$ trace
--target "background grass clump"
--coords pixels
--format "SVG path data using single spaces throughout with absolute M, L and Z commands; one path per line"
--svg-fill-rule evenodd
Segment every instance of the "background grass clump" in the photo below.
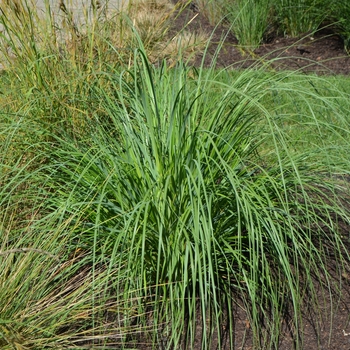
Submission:
M 231 29 L 241 45 L 247 50 L 252 51 L 258 47 L 259 47 L 263 40 L 269 24 L 271 13 L 271 5 L 269 0 L 264 0 L 258 1 L 254 0 L 244 1 L 239 0 L 234 2 L 227 2 L 225 9 L 228 14 L 227 19 L 231 25 Z
M 125 11 L 98 24 L 93 22 L 82 29 L 72 24 L 73 17 L 66 13 L 70 36 L 64 46 L 50 36 L 39 39 L 39 19 L 27 3 L 18 15 L 6 7 L 2 8 L 3 39 L 11 50 L 3 50 L 6 71 L 1 74 L 2 92 L 0 99 L 0 283 L 7 288 L 0 288 L 0 345 L 4 348 L 84 347 L 157 348 L 212 348 L 226 343 L 232 349 L 235 341 L 233 310 L 237 304 L 245 309 L 253 335 L 253 344 L 256 349 L 279 347 L 284 320 L 293 325 L 296 347 L 303 348 L 301 311 L 307 304 L 316 310 L 321 306 L 315 288 L 322 285 L 324 295 L 342 273 L 348 269 L 348 242 L 343 228 L 349 226 L 349 209 L 343 201 L 348 195 L 349 160 L 348 79 L 320 77 L 292 72 L 266 72 L 263 68 L 236 72 L 203 67 L 193 68 L 184 61 L 155 59 L 163 44 L 151 41 L 149 25 L 133 17 L 133 7 L 144 14 L 146 2 L 132 2 Z M 156 2 L 151 9 L 162 12 L 160 24 L 166 23 L 173 6 Z M 17 31 L 16 22 L 9 19 L 12 15 L 28 22 L 26 31 Z M 125 51 L 116 46 L 118 34 L 126 37 Z M 330 276 L 328 264 L 335 265 L 339 276 Z M 44 24 L 56 30 L 51 17 Z M 223 325 L 230 336 L 225 340 Z M 166 38 L 167 25 L 161 31 Z
M 328 4 L 322 0 L 300 0 L 296 1 L 284 0 L 279 0 L 272 2 L 275 9 L 278 22 L 284 34 L 293 37 L 299 37 L 307 33 L 313 33 L 318 30 L 327 15 L 327 11 L 326 11 Z
M 337 32 L 342 38 L 343 39 L 345 48 L 349 54 L 350 40 L 350 27 L 348 19 L 347 21 L 350 11 L 350 4 L 346 1 L 341 1 L 339 2 L 331 2 L 331 11 L 332 19 L 335 23 L 336 30 Z
M 322 0 L 253 0 L 245 1 L 237 0 L 233 1 L 223 0 L 219 2 L 208 0 L 197 0 L 196 3 L 201 12 L 208 18 L 211 24 L 225 23 L 229 29 L 230 28 L 238 40 L 240 46 L 249 50 L 253 50 L 260 46 L 269 37 L 282 34 L 289 37 L 296 38 L 300 38 L 312 34 L 325 27 L 331 28 L 335 35 L 341 36 L 343 40 L 345 49 L 348 49 L 349 33 L 348 21 L 345 19 L 349 17 L 349 5 L 347 0 L 331 2 Z

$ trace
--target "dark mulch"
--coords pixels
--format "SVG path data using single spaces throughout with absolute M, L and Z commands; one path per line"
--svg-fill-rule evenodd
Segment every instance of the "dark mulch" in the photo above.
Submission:
M 203 31 L 211 35 L 210 46 L 204 58 L 206 66 L 210 65 L 217 49 L 219 45 L 223 45 L 217 58 L 217 63 L 218 67 L 247 68 L 257 64 L 262 60 L 265 62 L 271 59 L 275 59 L 271 66 L 274 69 L 281 69 L 296 70 L 301 69 L 306 72 L 315 72 L 318 74 L 339 74 L 346 75 L 350 74 L 350 57 L 345 51 L 342 39 L 329 27 L 320 30 L 312 35 L 305 35 L 300 39 L 290 38 L 284 37 L 275 33 L 270 33 L 263 44 L 259 48 L 254 51 L 254 58 L 249 54 L 244 54 L 238 45 L 238 41 L 230 31 L 230 34 L 225 26 L 213 27 L 209 22 L 194 6 L 189 6 L 184 9 L 173 23 L 174 34 L 186 26 L 186 30 L 194 32 Z M 195 65 L 199 65 L 204 55 L 198 54 L 195 60 Z

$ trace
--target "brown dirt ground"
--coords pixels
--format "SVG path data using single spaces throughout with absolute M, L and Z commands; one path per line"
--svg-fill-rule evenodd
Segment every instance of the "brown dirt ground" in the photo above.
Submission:
M 224 39 L 222 47 L 217 58 L 217 66 L 242 69 L 261 64 L 261 57 L 265 63 L 268 59 L 276 59 L 269 65 L 270 69 L 279 70 L 283 69 L 330 75 L 350 75 L 350 57 L 346 52 L 341 38 L 332 31 L 329 27 L 318 31 L 312 35 L 306 35 L 301 39 L 286 38 L 272 33 L 266 41 L 255 51 L 253 56 L 248 54 L 244 55 L 239 48 L 237 39 L 223 27 L 214 28 L 202 14 L 194 7 L 189 6 L 174 20 L 172 30 L 176 33 L 186 25 L 187 30 L 194 32 L 204 31 L 212 35 L 206 55 L 198 54 L 194 61 L 194 65 L 199 66 L 203 59 L 206 67 L 210 65 L 220 42 Z M 308 301 L 308 297 L 305 297 L 305 306 L 303 311 L 303 323 L 299 329 L 291 329 L 286 322 L 277 350 L 350 350 L 350 272 L 333 271 L 335 266 L 330 259 L 329 270 L 334 277 L 335 285 L 341 280 L 341 289 L 333 293 L 332 299 L 318 290 L 320 310 L 311 310 Z M 244 350 L 252 350 L 252 338 L 245 311 L 238 307 L 234 316 L 236 320 L 235 333 L 235 349 Z M 303 347 L 295 347 L 295 337 L 303 337 Z M 349 225 L 343 225 L 344 234 L 349 238 Z M 224 349 L 230 349 L 227 345 Z

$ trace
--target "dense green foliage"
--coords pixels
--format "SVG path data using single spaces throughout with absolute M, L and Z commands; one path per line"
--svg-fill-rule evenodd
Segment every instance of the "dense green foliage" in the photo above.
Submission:
M 297 331 L 302 327 L 301 311 L 305 304 L 317 310 L 320 306 L 314 286 L 323 286 L 322 293 L 329 293 L 331 281 L 327 265 L 330 260 L 340 274 L 349 262 L 348 241 L 339 226 L 349 227 L 350 210 L 341 199 L 348 195 L 349 158 L 349 79 L 305 75 L 298 72 L 266 72 L 263 68 L 238 72 L 204 67 L 192 68 L 181 59 L 171 68 L 164 60 L 157 66 L 151 64 L 145 47 L 135 30 L 132 38 L 133 50 L 121 53 L 108 40 L 95 39 L 113 23 L 108 21 L 108 27 L 90 28 L 83 42 L 72 39 L 74 50 L 69 46 L 57 50 L 49 33 L 41 39 L 49 46 L 28 40 L 27 32 L 18 32 L 14 39 L 2 36 L 16 55 L 16 60 L 4 49 L 8 69 L 1 74 L 0 119 L 0 347 L 4 349 L 82 348 L 138 348 L 142 345 L 151 349 L 194 348 L 211 349 L 224 343 L 223 327 L 229 332 L 230 348 L 235 342 L 233 310 L 238 303 L 247 313 L 256 350 L 278 348 L 284 317 L 288 310 L 296 344 L 301 350 L 303 340 Z M 1 20 L 10 33 L 17 24 L 8 17 Z M 28 25 L 28 32 L 35 35 L 38 29 Z

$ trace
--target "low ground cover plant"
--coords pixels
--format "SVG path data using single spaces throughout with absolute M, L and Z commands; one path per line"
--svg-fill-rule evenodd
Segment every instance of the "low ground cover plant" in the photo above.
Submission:
M 346 178 L 349 174 L 349 96 L 342 80 L 290 72 L 266 71 L 262 68 L 236 72 L 201 67 L 193 68 L 186 62 L 153 64 L 152 52 L 129 20 L 132 49 L 128 56 L 119 55 L 118 64 L 111 64 L 109 53 L 98 46 L 95 53 L 77 50 L 72 58 L 68 51 L 51 51 L 48 59 L 46 48 L 29 41 L 34 56 L 19 54 L 7 62 L 8 68 L 0 77 L 4 87 L 0 103 L 1 116 L 0 133 L 0 284 L 0 344 L 3 349 L 56 347 L 135 348 L 212 348 L 226 345 L 233 349 L 236 341 L 233 308 L 238 304 L 246 310 L 255 349 L 278 348 L 285 314 L 289 313 L 296 347 L 302 349 L 303 341 L 298 331 L 302 326 L 301 311 L 306 304 L 316 310 L 320 306 L 315 287 L 321 284 L 324 295 L 329 292 L 332 277 L 328 270 L 328 263 L 336 264 L 340 276 L 348 267 L 348 240 L 338 226 L 349 226 L 349 209 L 343 201 L 349 190 Z M 18 41 L 6 38 L 11 45 L 26 43 L 21 35 Z M 114 47 L 112 39 L 106 37 L 103 47 Z M 100 32 L 90 28 L 89 41 Z

